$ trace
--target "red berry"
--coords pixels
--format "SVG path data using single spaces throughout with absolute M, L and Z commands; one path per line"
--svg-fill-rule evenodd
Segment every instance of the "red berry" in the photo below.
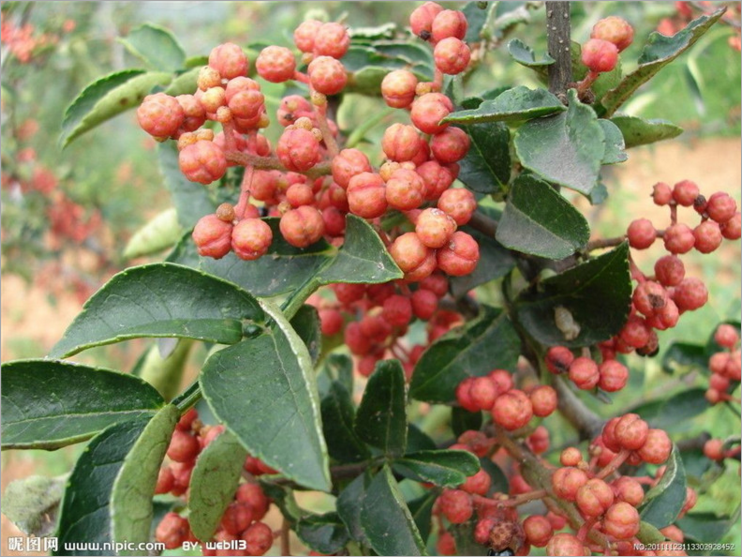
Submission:
M 738 332 L 734 326 L 727 324 L 720 324 L 714 335 L 714 339 L 716 343 L 723 347 L 733 349 L 739 340 Z
M 539 425 L 527 439 L 526 442 L 528 446 L 534 453 L 539 455 L 544 453 L 550 448 L 550 438 L 548 430 L 543 425 Z
M 439 133 L 448 127 L 448 123 L 440 124 L 441 120 L 450 114 L 453 110 L 453 105 L 448 97 L 440 93 L 431 92 L 420 97 L 412 103 L 410 117 L 413 124 L 421 131 L 428 134 L 435 134 Z
M 216 426 L 210 426 L 201 430 L 201 436 L 199 437 L 200 445 L 202 449 L 209 445 L 209 444 L 225 430 L 225 425 L 218 425 Z
M 527 540 L 532 546 L 539 547 L 545 547 L 554 534 L 553 528 L 548 519 L 543 516 L 537 515 L 532 515 L 525 519 L 523 523 L 524 532 Z
M 454 176 L 448 168 L 442 166 L 436 161 L 427 161 L 417 167 L 416 172 L 422 177 L 425 187 L 425 200 L 436 200 L 445 192 L 446 192 L 453 182 Z
M 174 512 L 167 512 L 158 525 L 155 534 L 156 541 L 164 544 L 166 549 L 174 549 L 178 548 L 182 545 L 189 533 L 189 525 L 187 520 Z
M 343 149 L 332 160 L 331 164 L 333 180 L 340 186 L 346 189 L 352 177 L 365 172 L 371 172 L 372 170 L 368 157 L 362 152 L 357 149 Z
M 435 252 L 423 244 L 414 232 L 409 232 L 397 237 L 389 248 L 389 252 L 392 257 L 400 268 L 405 274 L 405 279 L 409 281 L 414 282 L 421 280 L 431 274 L 435 268 L 436 263 Z
M 619 419 L 615 426 L 614 435 L 616 441 L 623 449 L 632 450 L 640 449 L 647 441 L 649 428 L 647 423 L 636 414 L 631 413 L 623 416 Z
M 438 251 L 437 256 L 437 263 L 439 268 L 446 273 L 452 276 L 463 276 L 472 273 L 477 266 L 480 256 L 478 244 L 474 238 L 465 232 L 457 231 L 451 237 L 449 243 Z
M 453 535 L 447 531 L 440 532 L 436 546 L 437 554 L 444 556 L 452 556 L 457 554 L 456 544 Z M 432 4 L 432 1 L 427 3 Z
M 662 309 L 666 305 L 668 298 L 666 290 L 662 286 L 655 282 L 651 281 L 645 281 L 637 286 L 632 296 L 632 300 L 634 305 L 638 311 L 649 317 L 653 316 L 657 311 Z
M 277 46 L 268 46 L 262 50 L 255 63 L 257 72 L 262 78 L 274 83 L 281 83 L 294 78 L 296 67 L 296 62 L 293 54 L 288 48 Z
M 309 65 L 307 70 L 309 75 L 311 85 L 314 90 L 325 95 L 333 95 L 337 94 L 343 90 L 347 82 L 347 74 L 343 64 L 334 58 L 327 56 L 321 56 L 314 59 Z
M 270 501 L 263 491 L 260 485 L 256 483 L 244 483 L 239 486 L 235 495 L 235 499 L 240 502 L 250 506 L 254 512 L 254 520 L 261 520 L 267 512 L 270 505 Z
M 300 117 L 304 116 L 309 117 L 313 115 L 313 108 L 310 102 L 306 99 L 298 95 L 290 95 L 283 98 L 277 112 L 277 118 L 280 124 L 285 127 L 291 125 Z
M 622 476 L 615 481 L 612 486 L 616 497 L 619 501 L 624 501 L 635 507 L 639 505 L 643 501 L 644 495 L 644 491 L 640 483 L 633 479 L 627 476 Z
M 394 70 L 386 75 L 382 81 L 381 86 L 381 93 L 387 105 L 394 108 L 407 108 L 412 104 L 415 98 L 415 92 L 418 82 L 417 77 L 411 72 L 407 70 Z
M 314 49 L 315 38 L 323 24 L 322 22 L 315 20 L 308 20 L 301 23 L 294 32 L 294 42 L 299 50 L 305 53 L 312 53 Z
M 209 66 L 219 72 L 220 76 L 225 79 L 230 80 L 234 78 L 247 75 L 249 67 L 249 61 L 240 47 L 233 43 L 224 43 L 214 48 L 209 55 Z
M 672 442 L 665 431 L 658 429 L 649 429 L 647 433 L 646 440 L 644 444 L 637 451 L 642 460 L 651 464 L 661 464 L 667 461 L 670 455 L 672 448 Z
M 426 2 L 414 10 L 410 15 L 410 24 L 413 34 L 420 37 L 424 40 L 428 40 L 432 34 L 432 27 L 435 17 L 444 9 L 440 5 L 434 2 Z
M 178 462 L 185 463 L 193 461 L 200 451 L 200 445 L 198 439 L 189 433 L 176 429 L 173 433 L 167 452 L 167 456 L 172 460 Z
M 683 180 L 683 181 L 676 183 L 673 189 L 673 198 L 679 205 L 687 207 L 693 206 L 696 199 L 700 193 L 698 186 L 693 182 L 689 180 Z
M 547 367 L 551 373 L 558 374 L 568 372 L 571 365 L 575 358 L 571 351 L 567 348 L 562 346 L 555 346 L 548 349 L 545 360 Z
M 494 382 L 497 387 L 499 393 L 501 394 L 511 390 L 514 386 L 512 375 L 506 370 L 499 369 L 495 369 L 490 372 L 487 376 Z
M 256 522 L 248 527 L 241 535 L 241 539 L 246 542 L 246 555 L 251 556 L 260 556 L 265 554 L 273 545 L 273 533 L 270 527 L 264 523 L 260 522 Z
M 446 489 L 443 492 L 439 499 L 440 510 L 451 524 L 461 524 L 469 520 L 473 513 L 473 506 L 471 498 L 469 494 L 460 490 Z
M 337 334 L 342 330 L 343 322 L 343 318 L 341 312 L 335 309 L 322 309 L 318 312 L 320 320 L 322 334 L 326 336 L 331 336 Z
M 321 214 L 316 208 L 309 206 L 303 206 L 288 211 L 282 216 L 279 224 L 279 228 L 285 240 L 290 244 L 298 248 L 305 248 L 313 244 L 321 239 L 324 233 L 324 221 Z
M 598 385 L 601 389 L 607 392 L 615 392 L 624 388 L 628 380 L 629 372 L 625 366 L 616 360 L 608 360 L 601 363 L 599 367 L 600 378 Z
M 480 410 L 478 405 L 475 404 L 471 396 L 471 387 L 474 381 L 475 377 L 468 377 L 461 382 L 457 387 L 456 392 L 456 397 L 457 401 L 461 407 L 470 412 L 477 412 Z
M 653 244 L 656 238 L 657 234 L 656 230 L 650 220 L 644 218 L 640 219 L 636 219 L 630 223 L 627 233 L 630 246 L 636 249 L 647 249 Z
M 434 135 L 431 140 L 430 145 L 431 151 L 436 160 L 442 164 L 448 164 L 457 162 L 465 157 L 470 147 L 470 138 L 461 128 L 451 127 L 447 127 L 441 132 Z
M 598 21 L 593 27 L 591 34 L 591 38 L 606 40 L 614 44 L 617 48 L 619 52 L 624 50 L 632 43 L 633 39 L 634 31 L 631 25 L 625 20 L 617 16 L 609 16 Z
M 362 284 L 346 283 L 341 283 L 333 285 L 333 287 L 337 300 L 344 305 L 348 305 L 361 300 L 364 296 L 366 291 L 366 285 Z
M 499 425 L 508 430 L 515 430 L 524 426 L 529 422 L 533 415 L 533 410 L 531 402 L 527 395 L 523 391 L 517 390 L 511 390 L 497 397 L 492 412 L 493 420 Z
M 606 482 L 600 479 L 590 479 L 583 486 L 578 489 L 575 500 L 578 508 L 584 517 L 596 517 L 601 515 L 614 503 L 614 495 L 613 491 Z
M 347 28 L 340 23 L 334 22 L 324 23 L 318 30 L 314 42 L 314 54 L 320 56 L 327 56 L 338 59 L 345 55 L 350 45 L 350 37 Z
M 232 502 L 225 511 L 220 522 L 221 528 L 226 532 L 232 535 L 238 535 L 247 528 L 254 519 L 252 507 L 242 502 Z
M 468 26 L 467 20 L 463 12 L 451 10 L 443 10 L 434 17 L 431 29 L 432 42 L 436 43 L 450 37 L 454 37 L 463 40 L 466 34 Z
M 606 40 L 592 38 L 582 45 L 581 58 L 584 65 L 591 71 L 597 73 L 608 72 L 614 69 L 618 61 L 618 49 L 615 44 Z
M 534 414 L 539 417 L 544 417 L 549 415 L 557 408 L 557 393 L 553 388 L 547 385 L 536 387 L 530 394 Z
M 575 384 L 579 388 L 585 390 L 593 389 L 598 383 L 600 378 L 598 366 L 592 359 L 585 357 L 579 357 L 573 361 L 569 368 L 569 377 Z
M 663 239 L 666 250 L 674 254 L 682 254 L 686 253 L 694 247 L 695 239 L 693 232 L 686 224 L 678 223 L 667 228 Z
M 237 91 L 227 103 L 234 117 L 246 121 L 241 124 L 246 127 L 252 127 L 247 125 L 249 122 L 254 128 L 258 124 L 263 112 L 265 108 L 265 98 L 261 92 L 255 90 Z
M 475 542 L 481 545 L 487 545 L 490 537 L 490 533 L 498 521 L 493 518 L 482 518 L 477 523 L 473 535 Z
M 312 133 L 306 130 L 297 128 L 286 129 L 279 139 L 276 149 L 276 153 L 286 169 L 296 172 L 303 172 L 315 166 L 320 161 L 320 146 L 318 141 Z
M 715 192 L 708 200 L 706 211 L 710 218 L 720 224 L 725 223 L 731 219 L 735 214 L 737 209 L 736 202 L 727 194 L 723 192 Z
M 227 84 L 225 90 L 225 99 L 228 104 L 237 93 L 248 91 L 260 91 L 260 85 L 255 81 L 247 77 L 238 77 L 230 80 Z
M 621 501 L 611 506 L 606 512 L 603 521 L 603 528 L 606 534 L 620 540 L 633 538 L 638 532 L 640 519 L 638 512 L 634 507 L 625 502 Z
M 677 306 L 682 311 L 690 311 L 695 310 L 703 306 L 708 300 L 708 291 L 704 283 L 699 279 L 691 277 L 685 279 L 676 287 L 673 295 L 673 299 Z
M 656 279 L 661 284 L 666 287 L 672 286 L 676 286 L 681 283 L 685 275 L 685 270 L 683 262 L 677 256 L 671 255 L 666 255 L 657 260 L 654 267 Z
M 415 209 L 423 202 L 425 189 L 423 181 L 415 171 L 403 168 L 401 168 L 393 172 L 393 173 L 386 183 L 385 195 L 388 204 L 393 208 L 404 211 Z
M 464 226 L 470 219 L 477 207 L 477 202 L 472 192 L 463 188 L 447 189 L 442 193 L 438 201 L 438 208 L 453 218 L 458 226 Z
M 183 414 L 182 414 L 177 424 L 176 423 L 176 428 L 182 431 L 190 431 L 192 427 L 193 422 L 198 418 L 198 413 L 195 408 L 191 408 Z
M 259 258 L 267 252 L 273 240 L 273 234 L 269 225 L 260 219 L 254 218 L 244 219 L 234 226 L 231 237 L 232 248 L 237 256 L 244 260 L 254 260 Z
M 728 221 L 720 225 L 722 234 L 726 239 L 735 240 L 741 239 L 742 231 L 742 215 L 737 211 Z
M 371 219 L 383 215 L 387 208 L 386 190 L 386 186 L 380 175 L 370 172 L 363 172 L 352 177 L 349 182 L 347 189 L 347 197 L 350 210 L 352 213 L 361 217 Z
M 471 56 L 471 52 L 468 46 L 462 41 L 455 37 L 448 37 L 437 43 L 434 49 L 434 57 L 436 68 L 444 74 L 453 75 L 459 74 L 467 68 Z
M 199 220 L 194 228 L 192 235 L 193 239 L 198 251 L 199 255 L 216 259 L 220 259 L 230 252 L 231 248 L 231 236 L 233 227 L 231 223 L 224 222 L 215 215 L 205 215 Z
M 558 533 L 549 540 L 546 547 L 546 551 L 547 555 L 558 557 L 577 556 L 587 555 L 590 551 L 584 545 L 576 536 L 566 533 Z
M 432 291 L 438 298 L 444 297 L 448 292 L 448 288 L 449 284 L 446 276 L 440 273 L 434 273 L 434 274 L 420 282 L 420 288 L 423 289 Z
M 719 392 L 724 392 L 729 388 L 730 384 L 730 379 L 722 374 L 728 362 L 728 358 L 726 358 L 723 365 L 722 370 L 720 373 L 715 372 L 710 375 L 709 382 L 709 387 Z M 711 364 L 708 366 L 711 367 Z
M 207 184 L 219 179 L 225 174 L 227 166 L 226 158 L 223 151 L 211 141 L 202 140 L 187 146 L 179 152 L 179 167 L 189 181 Z
M 362 334 L 373 342 L 381 342 L 385 341 L 392 331 L 392 326 L 379 314 L 374 314 L 368 313 L 360 320 L 360 329 Z
M 720 227 L 716 222 L 710 221 L 705 221 L 698 225 L 693 231 L 695 241 L 694 245 L 695 249 L 701 253 L 707 254 L 716 250 L 720 245 L 723 239 Z
M 552 476 L 552 487 L 555 495 L 560 498 L 569 501 L 574 501 L 580 488 L 587 483 L 588 477 L 586 473 L 578 468 L 570 467 L 564 467 L 556 470 Z
M 497 388 L 490 378 L 485 376 L 486 377 L 476 377 L 471 383 L 469 394 L 473 405 L 477 406 L 478 410 L 484 410 L 488 411 L 492 409 L 498 394 Z
M 704 444 L 703 451 L 704 455 L 711 460 L 722 461 L 724 457 L 723 450 L 723 441 L 720 439 L 710 439 Z
M 404 327 L 408 325 L 412 317 L 413 310 L 411 300 L 405 296 L 397 295 L 392 295 L 383 302 L 383 317 L 388 323 L 394 327 Z
M 155 489 L 155 494 L 164 494 L 170 492 L 174 486 L 175 480 L 172 471 L 169 467 L 165 466 L 160 469 L 158 475 L 157 481 Z
M 382 148 L 387 157 L 393 161 L 402 162 L 411 160 L 418 154 L 420 147 L 418 133 L 413 126 L 396 123 L 388 127 L 385 131 L 382 140 Z
M 441 210 L 436 208 L 429 208 L 422 211 L 418 218 L 415 228 L 415 231 L 423 243 L 430 248 L 440 248 L 446 245 L 450 240 L 457 227 L 455 220 L 450 216 Z
M 633 348 L 640 348 L 646 346 L 650 338 L 650 330 L 644 320 L 637 316 L 631 316 L 619 333 L 621 341 Z
M 579 449 L 575 447 L 568 447 L 561 452 L 560 457 L 560 462 L 563 466 L 568 467 L 576 467 L 582 460 L 582 455 Z
M 146 96 L 137 110 L 137 117 L 139 124 L 144 131 L 155 137 L 162 138 L 175 134 L 183 123 L 185 118 L 185 113 L 183 108 L 177 99 L 164 93 L 157 93 L 155 94 Z
M 659 182 L 653 186 L 653 193 L 652 195 L 654 203 L 659 206 L 663 206 L 669 204 L 673 197 L 672 190 L 668 184 L 661 182 Z
M 435 293 L 422 287 L 414 292 L 411 298 L 412 310 L 416 318 L 423 320 L 428 320 L 432 318 L 438 307 L 438 298 Z
M 486 496 L 491 486 L 491 477 L 484 469 L 480 469 L 476 474 L 469 476 L 465 482 L 460 487 L 460 489 L 468 493 L 482 496 Z

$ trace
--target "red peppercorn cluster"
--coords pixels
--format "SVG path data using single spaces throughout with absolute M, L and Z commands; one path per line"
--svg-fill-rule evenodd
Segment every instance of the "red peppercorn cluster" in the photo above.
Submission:
M 599 20 L 593 27 L 590 39 L 581 46 L 581 61 L 588 69 L 588 73 L 584 79 L 577 84 L 578 91 L 583 92 L 588 89 L 601 73 L 612 71 L 617 65 L 619 58 L 619 53 L 627 48 L 633 41 L 634 30 L 628 22 L 617 16 L 612 16 Z
M 270 508 L 270 501 L 258 483 L 241 483 L 235 494 L 234 500 L 227 508 L 212 541 L 217 542 L 230 542 L 233 549 L 244 545 L 244 550 L 238 549 L 227 550 L 203 548 L 203 555 L 242 555 L 257 556 L 265 554 L 273 544 L 274 535 L 270 527 L 261 521 Z M 166 454 L 170 462 L 161 468 L 154 493 L 188 497 L 190 478 L 199 453 L 224 430 L 224 426 L 206 426 L 202 424 L 195 409 L 189 409 L 180 419 L 173 434 Z M 155 536 L 157 541 L 165 544 L 166 549 L 180 548 L 185 541 L 198 542 L 190 529 L 188 519 L 175 512 L 168 512 L 157 526 Z M 248 456 L 244 465 L 245 471 L 254 476 L 276 472 L 256 458 Z
M 603 357 L 600 365 L 590 357 L 589 351 L 583 351 L 584 355 L 576 357 L 569 348 L 562 346 L 555 346 L 548 349 L 545 356 L 546 367 L 552 374 L 566 374 L 577 387 L 584 390 L 591 390 L 598 387 L 607 392 L 613 392 L 623 389 L 628 381 L 629 373 L 626 367 L 615 359 L 615 353 L 604 347 L 605 342 L 601 347 Z
M 726 458 L 739 460 L 742 447 L 737 442 L 736 446 L 729 446 L 721 439 L 710 439 L 704 443 L 703 451 L 704 455 L 711 460 L 721 462 Z
M 720 324 L 714 335 L 714 341 L 723 349 L 711 356 L 708 365 L 711 375 L 709 379 L 709 386 L 705 396 L 709 403 L 714 404 L 723 401 L 733 401 L 739 404 L 739 400 L 732 397 L 730 392 L 734 390 L 741 379 L 742 357 L 740 350 L 740 335 L 734 326 L 727 324 Z

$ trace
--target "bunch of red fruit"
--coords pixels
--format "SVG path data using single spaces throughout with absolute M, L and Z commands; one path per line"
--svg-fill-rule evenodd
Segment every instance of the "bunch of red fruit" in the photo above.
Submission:
M 710 357 L 708 366 L 711 373 L 709 380 L 709 387 L 706 393 L 706 398 L 712 405 L 722 401 L 731 401 L 739 403 L 740 399 L 732 397 L 729 391 L 733 390 L 740 381 L 741 377 L 742 359 L 739 343 L 740 339 L 739 334 L 733 325 L 722 324 L 717 329 L 714 335 L 714 340 L 723 349 Z
M 274 534 L 270 527 L 261 521 L 269 510 L 270 501 L 258 483 L 250 481 L 239 485 L 233 501 L 227 508 L 212 541 L 217 542 L 228 542 L 233 548 L 243 545 L 244 551 L 235 549 L 217 550 L 203 548 L 203 555 L 244 555 L 257 556 L 265 554 L 273 544 Z M 188 497 L 191 474 L 201 451 L 220 434 L 224 431 L 224 426 L 203 426 L 195 409 L 190 409 L 179 419 L 166 454 L 171 463 L 161 468 L 154 493 Z M 199 542 L 192 533 L 187 519 L 176 512 L 168 512 L 156 528 L 156 540 L 165 544 L 166 549 L 180 548 L 185 541 Z M 248 456 L 244 466 L 246 474 L 253 477 L 275 472 L 258 459 Z
M 590 39 L 581 47 L 581 60 L 588 69 L 588 73 L 582 81 L 577 84 L 578 92 L 582 93 L 588 90 L 601 73 L 610 72 L 616 67 L 619 57 L 619 53 L 632 44 L 634 32 L 630 24 L 618 16 L 611 16 L 602 19 L 595 24 L 592 30 Z

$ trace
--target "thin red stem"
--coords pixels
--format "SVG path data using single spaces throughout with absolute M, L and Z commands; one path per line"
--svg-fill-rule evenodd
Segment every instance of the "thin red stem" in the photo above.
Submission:
M 599 472 L 594 476 L 598 479 L 603 479 L 607 477 L 618 469 L 627 459 L 630 455 L 630 451 L 623 449 Z

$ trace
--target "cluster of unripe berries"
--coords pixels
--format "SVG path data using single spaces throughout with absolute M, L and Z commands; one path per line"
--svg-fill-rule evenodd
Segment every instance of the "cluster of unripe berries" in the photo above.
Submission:
M 173 97 L 163 93 L 147 96 L 137 112 L 141 127 L 158 140 L 172 138 L 178 141 L 180 168 L 189 180 L 207 184 L 223 177 L 229 165 L 246 166 L 240 199 L 236 206 L 224 203 L 215 214 L 200 219 L 192 234 L 200 255 L 219 259 L 231 251 L 244 260 L 254 260 L 266 253 L 274 237 L 269 225 L 259 219 L 258 205 L 263 205 L 263 214 L 280 217 L 280 232 L 289 244 L 303 249 L 325 237 L 336 244 L 342 242 L 347 213 L 371 220 L 381 218 L 390 208 L 406 213 L 415 231 L 393 234 L 387 247 L 409 282 L 419 282 L 438 268 L 453 276 L 471 274 L 479 259 L 479 246 L 471 236 L 457 228 L 467 223 L 478 203 L 469 190 L 451 188 L 471 141 L 464 131 L 441 122 L 453 109 L 453 103 L 440 92 L 443 74 L 457 74 L 465 70 L 470 60 L 470 49 L 463 41 L 468 26 L 464 14 L 429 2 L 415 10 L 409 19 L 414 34 L 434 44 L 435 76 L 433 82 L 420 82 L 412 71 L 396 70 L 386 76 L 380 88 L 388 105 L 410 111 L 412 125 L 392 124 L 384 133 L 381 146 L 386 160 L 375 170 L 366 154 L 356 148 L 338 149 L 337 126 L 327 118 L 327 96 L 341 93 L 347 82 L 347 73 L 339 59 L 346 54 L 351 40 L 343 24 L 305 21 L 294 32 L 294 41 L 308 66 L 306 74 L 298 71 L 295 56 L 288 48 L 273 45 L 262 50 L 255 63 L 258 76 L 273 83 L 295 80 L 308 84 L 310 100 L 296 94 L 283 98 L 276 118 L 285 129 L 274 149 L 258 131 L 269 124 L 259 83 L 247 77 L 250 62 L 238 46 L 228 42 L 215 48 L 199 76 L 197 93 Z M 220 123 L 224 131 L 215 136 L 212 130 L 201 127 L 207 119 Z
M 203 546 L 203 555 L 242 555 L 257 556 L 265 554 L 273 544 L 274 534 L 270 527 L 261 521 L 269 510 L 270 501 L 258 483 L 249 482 L 240 484 L 231 503 L 226 510 L 212 541 L 223 542 L 228 549 L 211 549 Z M 201 451 L 220 434 L 224 431 L 224 426 L 206 426 L 202 424 L 195 409 L 189 409 L 180 419 L 173 434 L 166 454 L 170 462 L 161 468 L 154 493 L 188 497 L 191 474 Z M 188 519 L 175 512 L 168 512 L 156 528 L 155 536 L 157 541 L 165 544 L 166 549 L 180 548 L 184 542 L 199 542 L 190 530 Z M 253 476 L 276 472 L 257 459 L 248 455 L 244 466 L 245 470 Z
M 377 362 L 386 357 L 394 357 L 402 362 L 408 381 L 415 366 L 426 346 L 420 344 L 407 348 L 401 339 L 407 334 L 409 326 L 415 319 L 427 322 L 427 342 L 432 342 L 462 320 L 461 316 L 456 312 L 439 308 L 439 301 L 448 294 L 448 280 L 444 274 L 436 272 L 418 283 L 413 291 L 404 280 L 374 285 L 342 283 L 331 286 L 335 300 L 314 295 L 307 301 L 317 307 L 323 335 L 330 336 L 343 332 L 345 344 L 358 360 L 357 370 L 364 376 L 369 376 L 373 371 Z
M 721 401 L 734 401 L 739 403 L 739 399 L 734 399 L 729 392 L 734 390 L 741 380 L 742 357 L 739 343 L 740 339 L 738 331 L 732 325 L 722 324 L 717 329 L 714 335 L 714 341 L 723 349 L 710 357 L 708 365 L 711 374 L 709 378 L 709 386 L 705 396 L 709 403 L 715 404 Z
M 519 429 L 527 425 L 533 416 L 545 417 L 551 414 L 557 408 L 557 393 L 553 388 L 547 385 L 539 385 L 528 392 L 515 388 L 512 376 L 507 370 L 495 369 L 485 376 L 479 377 L 470 377 L 463 380 L 456 389 L 456 396 L 458 404 L 467 411 L 474 412 L 484 411 L 490 412 L 494 423 L 510 431 Z

